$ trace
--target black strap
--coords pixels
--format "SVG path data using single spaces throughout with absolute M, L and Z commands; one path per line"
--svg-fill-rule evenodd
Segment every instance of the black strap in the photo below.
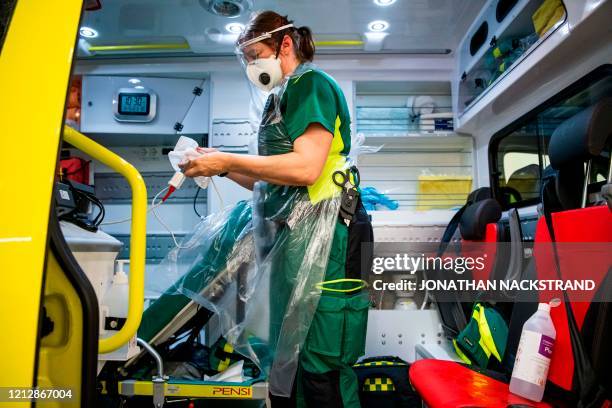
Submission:
M 471 203 L 470 201 L 464 205 L 454 214 L 446 228 L 444 232 L 437 252 L 437 256 L 439 257 L 443 255 L 447 248 L 459 225 L 462 216 L 466 209 Z
M 567 292 L 563 290 L 564 305 L 566 310 L 570 338 L 574 360 L 577 385 L 576 389 L 578 396 L 578 408 L 591 408 L 600 407 L 605 398 L 605 390 L 599 383 L 584 345 L 582 339 L 570 302 Z M 551 195 L 554 187 L 552 178 L 545 179 L 542 191 L 542 207 L 547 227 L 551 240 L 553 251 L 556 272 L 559 279 L 562 279 L 561 270 L 556 243 L 556 239 L 552 221 L 551 204 Z
M 189 344 L 193 344 L 196 340 L 200 334 L 206 324 L 208 323 L 209 319 L 207 318 L 201 318 L 203 319 L 196 320 L 192 328 L 187 341 Z M 196 313 L 201 311 L 199 310 L 201 310 L 198 306 L 198 309 Z
M 460 223 L 462 216 L 468 207 L 474 203 L 491 197 L 490 188 L 486 187 L 482 187 L 471 192 L 468 196 L 466 202 L 452 217 L 443 234 L 437 253 L 437 257 L 441 257 L 447 249 Z M 445 309 L 442 315 L 450 313 L 456 327 L 452 327 L 445 323 L 442 317 L 442 325 L 446 332 L 451 334 L 454 337 L 467 326 L 468 321 L 458 292 L 453 292 L 454 300 L 446 302 L 441 307 Z
M 446 313 L 450 313 L 456 327 L 450 327 L 442 318 L 442 325 L 447 333 L 450 333 L 454 338 L 467 324 L 467 320 L 463 308 L 459 299 L 455 293 L 455 300 L 453 301 L 445 302 L 445 305 L 440 306 L 446 310 Z M 437 257 L 441 257 L 446 250 L 460 223 L 460 220 L 467 207 L 473 203 L 470 199 L 469 201 L 455 213 L 449 222 L 443 234 L 437 253 Z
M 486 199 L 491 198 L 491 191 L 489 187 L 481 187 L 471 192 L 468 196 L 465 204 L 454 214 L 446 228 L 442 237 L 440 245 L 437 254 L 438 257 L 442 256 L 446 250 L 460 223 L 461 218 L 463 214 L 469 206 L 475 203 Z

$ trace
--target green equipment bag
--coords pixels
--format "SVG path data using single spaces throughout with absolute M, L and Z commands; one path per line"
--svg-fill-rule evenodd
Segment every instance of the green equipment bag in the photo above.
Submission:
M 410 364 L 398 357 L 390 356 L 383 356 L 363 359 L 352 367 L 358 377 L 360 401 L 362 408 L 421 408 L 422 402 L 418 395 L 412 388 L 410 384 L 408 375 Z
M 466 363 L 472 365 L 476 365 L 482 368 L 488 368 L 491 355 L 497 362 L 501 363 L 505 352 L 508 335 L 508 327 L 506 322 L 500 313 L 492 306 L 485 303 L 476 302 L 473 307 L 471 319 L 466 326 L 453 341 L 454 348 L 458 356 Z

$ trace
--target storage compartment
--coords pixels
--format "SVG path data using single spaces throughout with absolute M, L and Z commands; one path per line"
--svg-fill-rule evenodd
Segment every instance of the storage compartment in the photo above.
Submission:
M 432 135 L 446 135 L 454 131 L 451 101 L 451 91 L 449 82 L 427 82 L 405 81 L 397 82 L 366 81 L 356 83 L 356 132 L 368 137 L 398 137 Z
M 361 175 L 361 185 L 364 204 L 369 211 L 406 210 L 422 213 L 432 210 L 446 210 L 460 207 L 465 201 L 468 194 L 472 189 L 473 162 L 472 139 L 464 136 L 432 137 L 423 137 L 366 139 L 366 144 L 374 146 L 383 146 L 378 152 L 360 156 L 358 165 Z M 383 200 L 376 200 L 378 193 L 395 204 L 391 206 Z
M 358 135 L 365 138 L 365 144 L 377 149 L 360 156 L 358 163 L 361 174 L 362 199 L 366 208 L 370 211 L 406 210 L 424 212 L 430 210 L 444 210 L 462 205 L 472 185 L 473 166 L 472 139 L 454 134 L 451 104 L 450 86 L 449 82 L 416 82 L 408 81 L 394 82 L 368 81 L 356 83 L 356 126 Z
M 565 21 L 566 12 L 562 0 L 491 0 L 484 8 L 464 39 L 459 50 L 459 71 L 458 102 L 457 111 L 460 115 L 478 100 L 515 66 L 519 63 L 548 36 Z

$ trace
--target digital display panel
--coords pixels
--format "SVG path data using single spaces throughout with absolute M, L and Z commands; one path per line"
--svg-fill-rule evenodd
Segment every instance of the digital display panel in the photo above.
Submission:
M 149 115 L 150 109 L 150 95 L 146 93 L 119 93 L 118 98 L 118 113 L 122 115 L 140 115 L 144 116 Z

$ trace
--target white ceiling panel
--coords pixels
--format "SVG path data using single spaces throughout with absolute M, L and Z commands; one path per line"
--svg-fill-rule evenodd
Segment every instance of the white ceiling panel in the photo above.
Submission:
M 389 25 L 385 31 L 387 35 L 380 46 L 368 47 L 362 45 L 318 46 L 318 52 L 362 52 L 366 49 L 388 53 L 439 53 L 456 48 L 461 36 L 484 4 L 485 0 L 396 0 L 393 4 L 383 7 L 376 5 L 374 0 L 210 0 L 222 2 L 240 2 L 249 6 L 249 10 L 234 18 L 221 17 L 210 12 L 202 5 L 209 0 L 101 0 L 102 8 L 94 11 L 85 11 L 81 26 L 96 30 L 96 38 L 82 38 L 79 47 L 79 55 L 94 57 L 100 56 L 203 55 L 226 54 L 233 52 L 233 42 L 236 38 L 225 29 L 228 23 L 246 23 L 252 11 L 270 9 L 289 16 L 298 25 L 307 25 L 313 30 L 316 41 L 339 41 L 352 40 L 367 41 L 368 24 L 375 20 L 385 20 Z

